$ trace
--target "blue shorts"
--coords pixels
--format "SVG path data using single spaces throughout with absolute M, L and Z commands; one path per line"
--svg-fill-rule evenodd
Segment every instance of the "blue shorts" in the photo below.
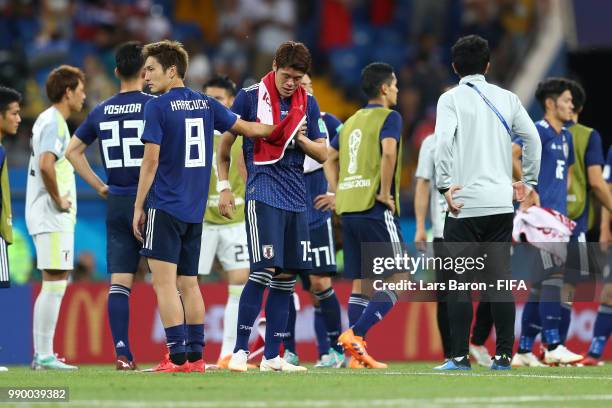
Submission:
M 368 243 L 395 242 L 404 243 L 399 222 L 399 217 L 393 215 L 389 210 L 385 210 L 383 214 L 379 218 L 375 218 L 351 216 L 342 216 L 343 245 L 344 259 L 344 270 L 343 277 L 349 279 L 363 279 L 362 267 L 361 263 L 362 255 L 361 243 Z
M 135 237 L 132 229 L 132 225 L 135 195 L 119 195 L 109 194 L 107 201 L 106 228 L 107 236 L 107 272 L 111 274 L 114 273 L 136 273 L 140 256 L 139 252 L 142 245 Z
M 309 258 L 310 238 L 306 212 L 293 212 L 273 207 L 259 201 L 249 200 L 245 210 L 245 216 L 251 272 L 260 271 L 266 268 L 273 268 L 287 272 L 297 271 L 312 268 L 312 264 Z
M 310 229 L 310 234 L 311 246 L 310 244 L 311 259 L 313 267 L 309 270 L 302 270 L 299 274 L 305 291 L 310 291 L 310 284 L 309 275 L 333 276 L 337 273 L 335 254 L 335 248 L 333 234 L 332 219 L 328 218 L 325 223 Z
M 146 213 L 146 221 L 143 233 L 144 244 L 140 252 L 142 256 L 167 262 L 177 264 L 177 274 L 185 276 L 197 276 L 201 244 L 202 223 L 186 223 L 159 209 L 149 208 Z

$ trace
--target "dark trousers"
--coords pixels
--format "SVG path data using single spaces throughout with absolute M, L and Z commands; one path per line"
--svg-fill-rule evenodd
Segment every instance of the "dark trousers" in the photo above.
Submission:
M 513 213 L 465 218 L 446 218 L 444 232 L 445 242 L 452 258 L 487 256 L 484 269 L 475 275 L 467 272 L 461 273 L 447 272 L 449 279 L 453 279 L 460 283 L 466 283 L 474 281 L 495 284 L 499 280 L 511 279 L 510 262 L 510 247 L 513 222 Z M 496 348 L 496 355 L 506 354 L 511 357 L 514 338 L 515 305 L 512 292 L 503 288 L 498 291 L 495 285 L 491 290 L 480 291 L 482 295 L 490 302 L 490 310 L 496 330 L 497 339 Z M 448 291 L 447 302 L 453 357 L 467 356 L 469 349 L 469 337 L 473 314 L 471 292 L 467 290 Z

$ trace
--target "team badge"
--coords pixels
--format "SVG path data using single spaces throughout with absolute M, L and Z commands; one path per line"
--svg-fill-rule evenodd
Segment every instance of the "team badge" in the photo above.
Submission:
M 262 246 L 263 252 L 263 257 L 267 259 L 272 259 L 274 256 L 274 250 L 273 245 L 264 245 Z

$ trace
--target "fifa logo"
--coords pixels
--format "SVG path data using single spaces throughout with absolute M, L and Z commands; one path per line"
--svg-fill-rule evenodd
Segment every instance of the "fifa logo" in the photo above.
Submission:
M 349 174 L 355 174 L 357 171 L 357 156 L 359 149 L 362 137 L 362 133 L 360 129 L 355 129 L 350 133 L 349 138 L 349 159 L 348 170 Z

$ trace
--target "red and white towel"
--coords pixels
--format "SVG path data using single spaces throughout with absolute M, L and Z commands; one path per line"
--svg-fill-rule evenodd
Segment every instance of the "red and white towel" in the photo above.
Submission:
M 306 91 L 300 86 L 291 97 L 291 107 L 286 117 L 281 122 L 280 115 L 280 96 L 276 88 L 275 81 L 275 72 L 271 71 L 267 75 L 263 77 L 259 85 L 257 111 L 257 121 L 264 124 L 271 125 L 277 125 L 271 135 L 266 138 L 256 138 L 254 142 L 254 164 L 259 165 L 273 164 L 282 159 L 286 148 L 296 135 L 300 128 L 306 122 L 307 96 Z
M 534 246 L 551 254 L 560 261 L 565 262 L 567 255 L 567 250 L 566 245 L 559 244 L 569 242 L 576 223 L 564 215 L 555 210 L 533 206 L 525 211 L 518 211 L 514 217 L 512 237 L 513 241 L 520 242 L 523 236 L 525 240 Z

